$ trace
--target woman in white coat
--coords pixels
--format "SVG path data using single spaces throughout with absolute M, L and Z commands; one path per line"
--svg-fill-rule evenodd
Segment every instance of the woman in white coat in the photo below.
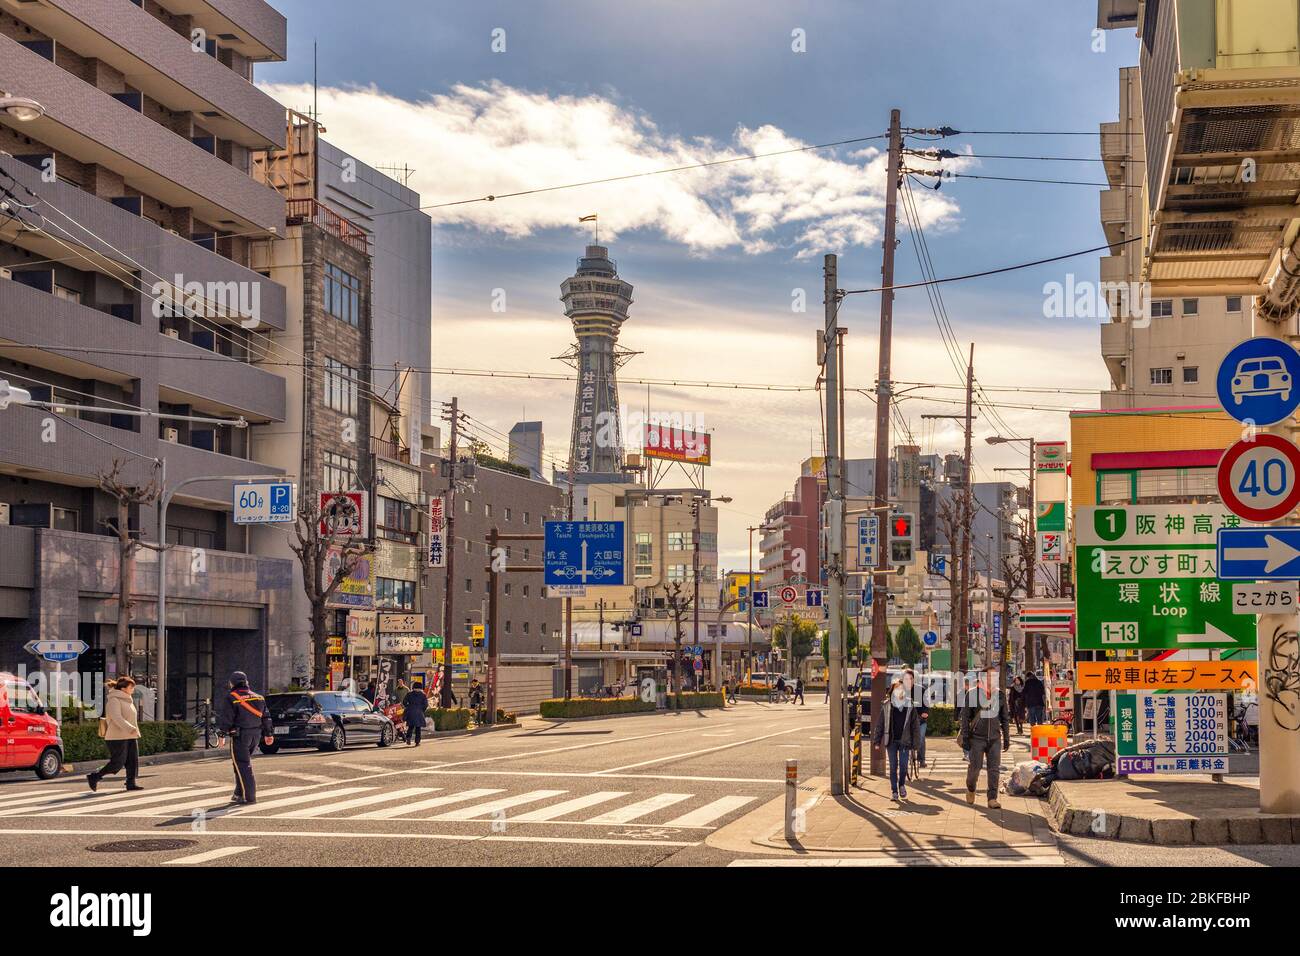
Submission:
M 92 791 L 96 790 L 101 779 L 105 776 L 112 775 L 125 768 L 126 774 L 126 790 L 132 791 L 145 789 L 136 783 L 138 772 L 138 742 L 140 735 L 137 711 L 132 695 L 136 683 L 130 676 L 125 676 L 107 684 L 107 694 L 104 711 L 105 730 L 103 736 L 109 750 L 110 758 L 107 765 L 87 775 L 87 783 Z

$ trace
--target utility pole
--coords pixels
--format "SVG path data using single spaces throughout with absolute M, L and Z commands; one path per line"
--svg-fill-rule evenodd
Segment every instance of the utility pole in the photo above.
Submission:
M 451 633 L 454 617 L 454 568 L 457 549 L 455 535 L 457 478 L 459 473 L 458 451 L 459 425 L 460 416 L 458 398 L 454 396 L 449 405 L 443 404 L 449 410 L 450 424 L 448 466 L 448 476 L 449 482 L 446 511 L 447 526 L 446 571 L 444 594 L 443 635 L 443 680 L 440 692 L 440 707 L 450 708 L 452 699 L 451 678 Z M 488 640 L 494 642 L 499 638 L 489 627 Z
M 966 386 L 964 468 L 964 489 L 961 525 L 961 559 L 958 614 L 960 618 L 959 641 L 959 665 L 954 664 L 954 673 L 968 669 L 969 635 L 969 597 L 970 575 L 969 568 L 972 554 L 972 448 L 973 361 L 974 343 L 971 343 L 969 355 Z
M 598 602 L 598 641 L 599 649 L 603 652 L 603 626 L 605 601 L 602 597 Z
M 693 646 L 700 646 L 700 602 L 699 595 L 701 571 L 700 562 L 701 514 L 702 502 L 698 497 L 692 500 L 692 509 L 694 522 L 693 533 L 693 638 L 692 642 Z
M 902 153 L 901 118 L 899 109 L 891 112 L 881 279 L 881 296 L 876 403 L 875 484 L 874 490 L 875 506 L 881 510 L 882 525 L 888 521 L 889 467 L 891 380 L 891 357 L 895 240 L 897 212 L 897 190 L 900 176 Z M 881 713 L 886 696 L 884 675 L 888 664 L 887 646 L 889 567 L 888 534 L 879 537 L 872 615 L 871 656 L 873 674 L 871 699 L 872 719 Z M 870 773 L 876 776 L 884 776 L 886 771 L 885 755 L 880 748 L 873 746 L 870 752 Z
M 824 338 L 826 394 L 825 399 L 827 500 L 825 505 L 823 525 L 827 532 L 827 576 L 829 588 L 828 601 L 830 616 L 826 654 L 830 703 L 830 774 L 832 795 L 843 795 L 846 790 L 844 751 L 845 734 L 842 677 L 844 636 L 843 631 L 843 564 L 844 512 L 839 394 L 842 383 L 841 353 L 839 349 L 838 312 L 840 302 L 836 254 L 827 254 L 824 258 L 824 295 L 825 323 Z M 793 660 L 793 636 L 788 626 L 785 639 Z
M 573 633 L 572 596 L 568 594 L 565 598 L 565 642 L 564 665 L 564 699 L 569 700 L 572 695 L 572 637 Z M 568 519 L 571 523 L 574 519 L 574 462 L 571 457 L 568 464 Z

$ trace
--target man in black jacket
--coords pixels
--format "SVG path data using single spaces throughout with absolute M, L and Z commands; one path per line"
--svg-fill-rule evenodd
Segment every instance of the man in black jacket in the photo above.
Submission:
M 1027 671 L 1024 680 L 1024 703 L 1027 710 L 1031 725 L 1044 723 L 1045 715 L 1046 693 L 1044 683 L 1033 671 Z
M 966 801 L 973 806 L 981 767 L 986 755 L 988 764 L 987 796 L 989 809 L 999 809 L 998 792 L 1001 754 L 1004 748 L 1009 748 L 1009 718 L 1004 694 L 998 684 L 998 670 L 991 666 L 985 670 L 979 690 L 968 698 L 960 712 L 960 741 L 962 748 L 968 750 L 970 757 L 966 782 Z
M 251 765 L 251 756 L 260 739 L 269 746 L 274 743 L 274 727 L 264 698 L 250 689 L 247 675 L 242 670 L 231 673 L 228 692 L 217 701 L 216 712 L 217 727 L 228 737 L 235 779 L 234 791 L 231 799 L 233 803 L 249 805 L 256 803 L 256 784 Z

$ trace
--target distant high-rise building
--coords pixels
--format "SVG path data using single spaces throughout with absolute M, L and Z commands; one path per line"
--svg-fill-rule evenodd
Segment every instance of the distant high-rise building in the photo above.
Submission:
M 543 480 L 542 464 L 544 449 L 543 423 L 539 421 L 518 422 L 509 430 L 509 463 L 528 468 L 532 478 Z
M 562 358 L 578 370 L 570 444 L 570 459 L 576 483 L 625 481 L 623 449 L 616 371 L 631 353 L 618 347 L 617 338 L 632 301 L 632 285 L 618 277 L 617 268 L 604 246 L 588 245 L 574 275 L 564 280 L 561 289 L 566 315 L 571 319 L 578 342 Z

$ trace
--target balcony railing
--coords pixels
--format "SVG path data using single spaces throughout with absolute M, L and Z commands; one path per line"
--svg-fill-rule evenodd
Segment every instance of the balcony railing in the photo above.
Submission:
M 315 199 L 306 198 L 286 200 L 287 225 L 298 225 L 310 223 L 335 236 L 356 250 L 370 256 L 369 235 L 359 226 L 335 212 Z

